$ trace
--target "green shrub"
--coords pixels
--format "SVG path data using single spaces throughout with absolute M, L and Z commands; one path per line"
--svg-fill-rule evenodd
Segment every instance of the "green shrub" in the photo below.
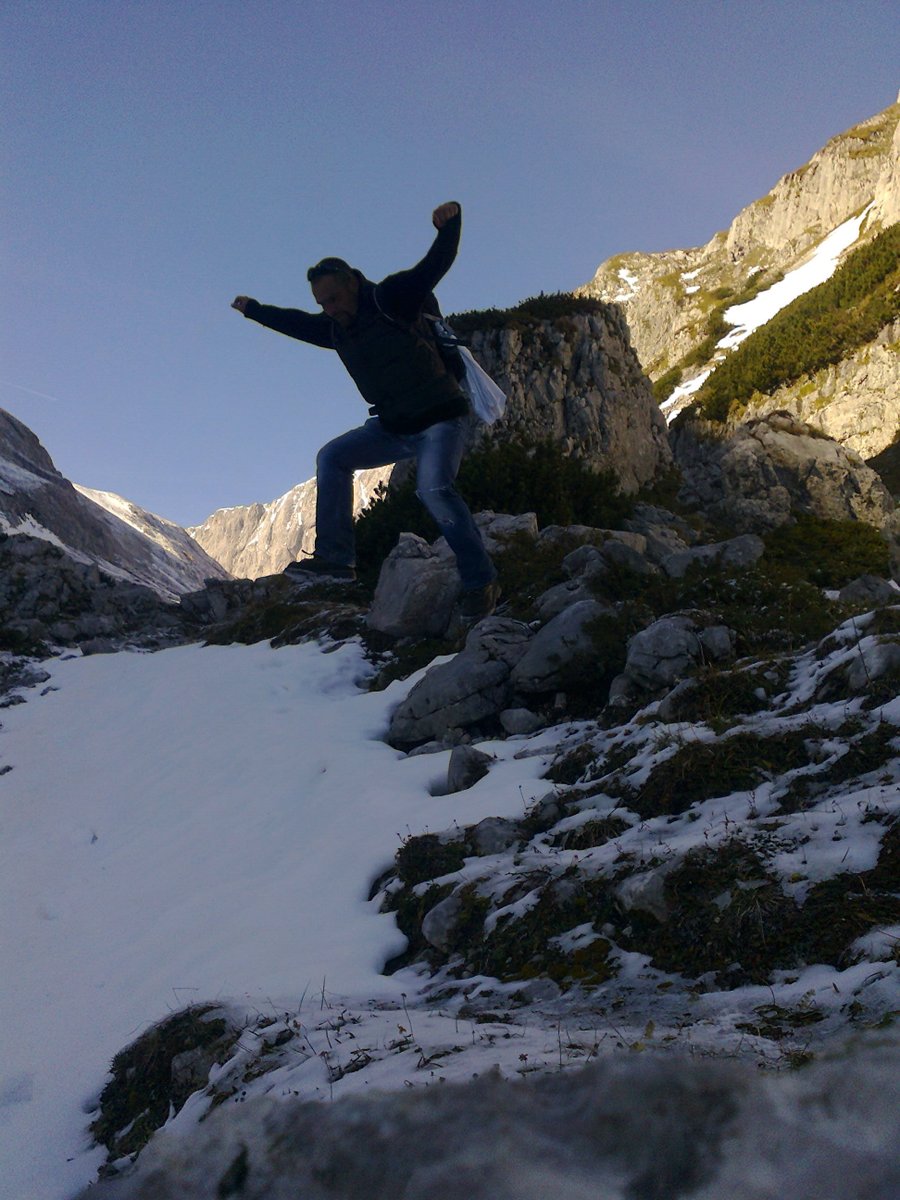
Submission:
M 809 515 L 800 515 L 794 524 L 782 526 L 766 536 L 766 561 L 784 570 L 796 572 L 797 576 L 817 586 L 835 589 L 864 574 L 889 576 L 889 552 L 887 544 L 875 528 L 862 522 L 828 520 Z
M 632 501 L 620 494 L 614 472 L 593 472 L 582 460 L 565 455 L 560 447 L 546 441 L 529 446 L 517 442 L 479 448 L 465 458 L 458 476 L 458 487 L 473 512 L 488 510 L 514 514 L 535 511 L 540 526 L 581 524 L 599 527 L 615 526 L 631 511 Z M 434 541 L 440 531 L 415 495 L 415 485 L 411 480 L 395 489 L 385 490 L 360 516 L 356 523 L 358 571 L 364 579 L 375 574 L 402 532 L 410 532 Z
M 603 312 L 608 306 L 602 301 L 561 292 L 546 294 L 542 292 L 537 296 L 528 298 L 513 307 L 502 309 L 473 310 L 448 316 L 448 321 L 459 337 L 466 337 L 475 332 L 509 328 L 521 328 L 545 321 L 554 321 L 580 314 L 595 314 Z
M 653 384 L 653 394 L 658 404 L 662 404 L 680 383 L 684 372 L 679 365 L 665 372 Z

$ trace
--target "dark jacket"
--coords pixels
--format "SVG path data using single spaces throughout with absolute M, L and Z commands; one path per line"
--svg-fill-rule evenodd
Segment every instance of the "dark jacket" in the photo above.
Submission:
M 357 272 L 360 281 L 359 308 L 353 324 L 346 329 L 323 313 L 312 313 L 249 302 L 245 316 L 284 334 L 318 346 L 336 350 L 370 408 L 390 432 L 412 435 L 438 422 L 466 414 L 470 406 L 454 375 L 446 368 L 422 313 L 437 307 L 431 292 L 455 260 L 461 231 L 461 214 L 447 222 L 439 231 L 426 256 L 415 267 L 389 276 L 376 285 Z

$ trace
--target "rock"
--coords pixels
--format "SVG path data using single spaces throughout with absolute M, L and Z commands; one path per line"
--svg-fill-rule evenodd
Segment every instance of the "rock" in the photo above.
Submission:
M 544 723 L 543 719 L 537 714 L 526 708 L 519 707 L 502 711 L 499 715 L 500 722 L 505 732 L 511 735 L 529 734 L 541 728 Z
M 706 567 L 729 567 L 735 570 L 747 569 L 758 561 L 765 551 L 765 544 L 761 538 L 754 534 L 745 534 L 726 541 L 698 546 L 668 555 L 662 562 L 663 571 L 672 578 L 682 578 L 690 568 L 696 564 L 700 564 Z
M 582 600 L 567 608 L 539 631 L 512 671 L 511 682 L 516 690 L 527 694 L 551 691 L 568 686 L 574 678 L 582 678 L 588 673 L 601 670 L 604 665 L 601 653 L 593 641 L 590 632 L 591 622 L 614 611 L 595 600 Z
M 859 456 L 786 413 L 778 412 L 731 427 L 697 419 L 683 419 L 672 431 L 673 450 L 684 480 L 679 499 L 690 506 L 702 509 L 707 515 L 744 533 L 772 529 L 786 523 L 795 513 L 808 513 L 821 518 L 840 520 L 862 520 L 881 529 L 896 509 L 893 498 L 876 473 L 864 464 Z
M 566 582 L 555 585 L 536 598 L 535 607 L 542 623 L 546 624 L 561 613 L 565 609 L 581 601 L 593 599 L 592 593 L 578 580 L 571 580 Z
M 520 841 L 522 837 L 521 830 L 517 822 L 505 818 L 489 817 L 475 825 L 470 834 L 475 853 L 480 856 L 488 856 L 502 853 Z
M 452 750 L 448 764 L 447 787 L 447 794 L 451 794 L 469 789 L 488 774 L 490 763 L 494 761 L 492 757 L 470 745 L 459 745 Z
M 368 627 L 398 637 L 439 637 L 447 630 L 460 589 L 459 577 L 454 563 L 442 557 L 423 539 L 411 533 L 403 533 L 395 547 L 382 564 L 372 606 L 366 620 Z
M 388 735 L 389 742 L 396 746 L 414 745 L 443 735 L 448 728 L 469 726 L 496 714 L 508 705 L 510 671 L 524 652 L 531 637 L 531 631 L 520 622 L 504 618 L 491 617 L 483 621 L 469 634 L 464 647 L 451 661 L 432 667 L 412 689 L 393 714 Z
M 639 911 L 648 913 L 661 923 L 666 923 L 670 914 L 665 892 L 665 880 L 681 863 L 677 859 L 646 873 L 631 875 L 617 886 L 614 891 L 616 898 L 625 911 Z
M 660 700 L 656 712 L 657 719 L 664 723 L 668 723 L 681 720 L 684 702 L 697 692 L 699 685 L 695 678 L 688 678 L 680 681 Z
M 703 631 L 698 629 L 694 621 L 683 615 L 661 618 L 633 636 L 628 646 L 624 674 L 629 681 L 645 692 L 656 692 L 663 688 L 669 688 L 690 672 L 707 657 L 717 659 L 727 657 L 733 651 L 730 631 L 720 626 Z
M 894 604 L 900 601 L 900 592 L 891 582 L 880 577 L 871 575 L 863 575 L 845 585 L 839 592 L 840 601 L 846 603 L 859 603 L 868 605 L 872 607 L 881 607 Z
M 861 647 L 858 656 L 854 657 L 846 671 L 847 683 L 853 693 L 865 693 L 873 681 L 893 676 L 900 676 L 900 645 L 896 642 L 881 642 Z
M 450 952 L 452 941 L 452 934 L 458 923 L 462 907 L 462 902 L 458 895 L 454 893 L 442 900 L 427 913 L 422 920 L 421 931 L 424 938 L 431 946 L 445 954 Z
M 614 471 L 624 492 L 633 493 L 671 463 L 665 423 L 640 364 L 630 344 L 629 329 L 618 306 L 610 304 L 592 312 L 574 312 L 559 321 L 519 319 L 505 327 L 467 334 L 473 355 L 506 392 L 508 399 L 505 415 L 493 426 L 475 425 L 472 436 L 477 443 L 515 441 L 530 443 L 549 440 L 596 468 Z

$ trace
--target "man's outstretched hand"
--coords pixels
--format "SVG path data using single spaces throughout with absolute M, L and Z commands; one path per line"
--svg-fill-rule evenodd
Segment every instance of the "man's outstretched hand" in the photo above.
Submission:
M 242 313 L 245 313 L 247 306 L 251 301 L 250 297 L 239 295 L 232 302 L 231 307 Z
M 437 207 L 432 214 L 432 221 L 435 228 L 439 230 L 450 220 L 458 216 L 461 210 L 460 205 L 456 202 L 447 202 Z

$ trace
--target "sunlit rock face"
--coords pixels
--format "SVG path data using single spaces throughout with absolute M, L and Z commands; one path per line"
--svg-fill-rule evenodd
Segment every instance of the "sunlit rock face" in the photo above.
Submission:
M 180 526 L 150 513 L 113 494 L 78 488 L 61 474 L 36 435 L 12 415 L 0 409 L 0 532 L 36 537 L 59 547 L 71 559 L 98 567 L 112 577 L 146 586 L 169 599 L 202 586 L 206 578 L 227 578 L 229 573 L 203 551 Z

